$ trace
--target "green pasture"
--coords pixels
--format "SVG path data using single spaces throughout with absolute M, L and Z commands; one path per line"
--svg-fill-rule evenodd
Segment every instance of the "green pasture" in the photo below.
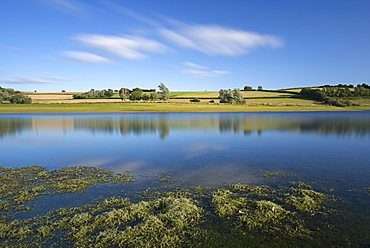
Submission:
M 246 105 L 219 104 L 219 93 L 214 91 L 190 92 L 171 92 L 171 98 L 169 102 L 131 102 L 127 101 L 117 102 L 119 95 L 115 94 L 111 99 L 71 99 L 67 100 L 63 99 L 52 99 L 55 94 L 63 94 L 70 95 L 78 92 L 29 93 L 32 94 L 43 95 L 44 99 L 33 100 L 39 103 L 24 105 L 0 104 L 0 113 L 82 113 L 131 112 L 248 112 L 303 111 L 335 111 L 370 110 L 370 98 L 361 98 L 351 99 L 350 101 L 361 106 L 343 108 L 331 106 L 323 105 L 313 100 L 303 98 L 295 93 L 297 89 L 291 89 L 293 93 L 282 92 L 262 91 L 242 91 L 247 103 Z M 194 98 L 199 98 L 201 103 L 191 103 L 190 100 Z M 212 99 L 214 103 L 209 103 Z M 77 101 L 84 101 L 82 103 Z
M 206 104 L 184 103 L 168 102 L 170 103 L 161 103 L 143 102 L 133 103 L 124 102 L 120 103 L 79 103 L 57 104 L 20 104 L 16 105 L 10 104 L 0 104 L 0 113 L 114 113 L 153 112 L 264 112 L 297 111 L 345 111 L 370 110 L 370 106 L 363 106 L 340 108 L 340 107 L 321 105 L 315 105 L 297 106 L 293 104 L 291 105 L 280 106 L 267 104 L 264 106 L 236 105 L 222 104 Z
M 194 98 L 198 98 L 204 101 L 209 101 L 211 100 L 218 101 L 219 92 L 211 91 L 204 91 L 200 92 L 171 92 L 171 96 L 170 99 L 177 101 L 177 100 L 182 101 L 189 101 Z M 299 95 L 279 92 L 261 91 L 240 91 L 246 99 L 263 98 L 271 99 L 278 98 L 282 98 L 286 99 L 295 98 L 299 97 Z M 26 94 L 32 96 L 43 96 L 42 99 L 35 99 L 35 101 L 48 101 L 46 100 L 55 101 L 59 101 L 64 99 L 55 99 L 54 95 L 70 95 L 79 94 L 82 92 L 65 92 L 61 93 L 59 92 L 41 93 L 37 93 L 31 92 Z M 115 94 L 108 99 L 116 99 L 114 100 L 120 99 L 119 94 Z M 94 101 L 97 99 L 82 99 L 85 101 Z M 143 94 L 148 94 L 147 92 Z M 81 100 L 80 98 L 76 100 Z

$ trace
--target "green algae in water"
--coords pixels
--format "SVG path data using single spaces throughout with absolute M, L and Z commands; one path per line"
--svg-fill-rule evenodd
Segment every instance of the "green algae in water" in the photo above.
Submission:
M 270 172 L 266 171 L 265 173 L 258 175 L 261 177 L 266 177 L 271 178 L 276 177 L 283 178 L 295 176 L 296 175 L 286 173 L 284 172 Z
M 58 240 L 55 244 L 66 242 L 72 242 L 75 247 L 87 247 L 93 244 L 98 247 L 109 247 L 113 246 L 122 247 L 181 247 L 186 242 L 187 238 L 200 220 L 203 210 L 194 203 L 191 199 L 168 197 L 149 201 L 142 201 L 135 204 L 126 199 L 117 199 L 107 200 L 96 205 L 85 206 L 80 208 L 62 209 L 52 212 L 45 216 L 36 218 L 22 222 L 11 223 L 0 227 L 1 238 L 6 240 L 4 244 L 11 245 L 20 242 L 38 244 L 49 244 L 57 237 L 63 237 L 63 240 Z M 17 230 L 17 232 L 10 232 L 10 230 Z
M 330 205 L 334 200 L 334 196 L 316 191 L 314 182 L 284 182 L 292 187 L 281 186 L 273 187 L 262 185 L 230 184 L 219 188 L 164 186 L 131 193 L 131 199 L 122 194 L 105 199 L 101 197 L 93 203 L 54 210 L 48 213 L 26 219 L 18 218 L 19 213 L 26 212 L 38 207 L 29 205 L 36 199 L 50 197 L 57 194 L 73 194 L 79 197 L 88 189 L 101 184 L 122 185 L 126 186 L 134 180 L 127 175 L 114 173 L 93 167 L 77 167 L 51 171 L 47 171 L 44 167 L 35 166 L 15 169 L 6 168 L 1 170 L 0 179 L 2 183 L 1 188 L 0 247 L 40 247 L 91 247 L 231 247 L 304 247 L 330 245 L 348 246 L 349 241 L 340 237 L 334 223 L 329 221 L 329 216 L 333 216 Z
M 317 213 L 318 213 L 321 208 L 322 203 L 329 198 L 329 196 L 323 193 L 317 192 L 313 190 L 309 189 L 299 189 L 291 188 L 289 189 L 293 195 L 289 195 L 284 199 L 285 203 L 295 207 L 298 210 L 303 212 L 307 212 L 313 215 Z
M 364 188 L 364 189 L 370 196 L 370 187 L 366 187 L 368 188 Z
M 47 195 L 51 195 L 71 193 L 83 192 L 87 189 L 102 183 L 128 183 L 134 180 L 127 175 L 121 174 L 115 174 L 110 171 L 104 170 L 94 167 L 71 167 L 47 172 L 46 167 L 38 166 L 31 166 L 13 169 L 5 168 L 1 170 L 0 179 L 0 206 L 1 218 L 5 218 L 9 214 L 19 214 L 19 211 L 27 211 L 33 209 L 26 204 Z
M 277 233 L 284 236 L 309 237 L 310 230 L 304 227 L 305 211 L 315 215 L 319 208 L 329 196 L 312 190 L 299 189 L 291 188 L 290 191 L 296 194 L 300 194 L 304 197 L 312 196 L 310 203 L 302 202 L 294 202 L 295 209 L 291 209 L 289 205 L 292 205 L 291 199 L 291 195 L 287 194 L 285 188 L 276 189 L 265 186 L 255 186 L 236 184 L 225 186 L 226 189 L 219 189 L 212 194 L 212 202 L 215 206 L 216 213 L 222 218 L 234 219 L 234 224 L 241 232 L 254 231 L 259 231 L 271 233 Z

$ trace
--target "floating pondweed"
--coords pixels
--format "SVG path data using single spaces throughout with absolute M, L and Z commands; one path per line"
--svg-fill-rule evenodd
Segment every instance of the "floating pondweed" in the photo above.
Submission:
M 216 211 L 217 214 L 221 217 L 225 217 L 232 216 L 237 214 L 239 209 L 243 208 L 247 203 L 245 198 L 236 197 L 237 195 L 236 193 L 232 193 L 230 190 L 226 189 L 219 189 L 213 193 L 212 196 L 212 202 L 215 207 Z
M 118 174 L 117 175 L 110 171 L 104 170 L 94 167 L 76 167 L 64 168 L 47 172 L 46 167 L 38 166 L 31 166 L 13 169 L 7 168 L 2 168 L 0 176 L 0 211 L 3 218 L 9 214 L 15 214 L 22 210 L 26 211 L 31 209 L 27 204 L 43 196 L 48 195 L 82 192 L 91 187 L 100 183 L 128 183 L 134 181 L 128 175 Z
M 158 181 L 161 183 L 174 183 L 178 181 L 170 177 L 164 177 L 166 178 L 162 178 Z
M 369 195 L 370 193 L 370 187 L 368 187 L 363 189 L 366 191 Z
M 296 185 L 300 188 L 292 188 L 280 187 L 278 189 L 266 186 L 256 186 L 237 184 L 226 185 L 223 189 L 219 189 L 212 194 L 212 203 L 214 204 L 216 212 L 220 217 L 227 217 L 234 222 L 234 226 L 241 231 L 246 228 L 250 231 L 273 233 L 285 236 L 308 237 L 310 232 L 308 228 L 305 227 L 304 220 L 306 218 L 305 211 L 313 215 L 323 210 L 322 206 L 329 197 L 328 195 L 309 189 L 303 189 L 299 187 L 311 187 L 312 183 L 299 182 L 291 184 Z M 292 205 L 296 209 L 291 209 Z
M 307 188 L 312 189 L 312 185 L 316 184 L 315 182 L 311 182 L 307 183 L 300 181 L 293 181 L 288 183 L 291 183 L 289 184 L 295 185 L 300 188 Z
M 284 172 L 270 172 L 266 171 L 265 173 L 258 175 L 261 177 L 270 177 L 268 178 L 277 177 L 284 178 L 294 176 L 296 175 L 286 173 Z

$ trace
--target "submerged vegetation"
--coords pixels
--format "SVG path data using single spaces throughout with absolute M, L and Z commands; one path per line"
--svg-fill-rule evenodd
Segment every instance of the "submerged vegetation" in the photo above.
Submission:
M 0 208 L 2 220 L 11 217 L 11 214 L 20 214 L 22 211 L 31 210 L 32 208 L 29 203 L 43 196 L 70 193 L 82 192 L 100 183 L 128 183 L 134 180 L 123 174 L 114 174 L 110 171 L 104 170 L 94 167 L 70 167 L 52 171 L 47 171 L 45 167 L 39 166 L 31 166 L 13 169 L 5 167 L 0 167 Z
M 319 190 L 313 189 L 314 182 L 293 181 L 273 187 L 265 185 L 229 184 L 219 188 L 195 187 L 181 187 L 174 185 L 176 181 L 166 174 L 158 175 L 158 183 L 167 185 L 156 188 L 147 188 L 141 191 L 131 192 L 128 197 L 122 193 L 107 197 L 100 197 L 87 203 L 55 208 L 46 206 L 46 211 L 33 213 L 45 199 L 56 195 L 67 194 L 79 198 L 90 188 L 106 184 L 119 187 L 129 187 L 134 181 L 129 175 L 119 174 L 93 167 L 73 167 L 49 171 L 40 166 L 33 166 L 13 169 L 0 166 L 0 214 L 0 247 L 32 247 L 37 246 L 58 247 L 62 246 L 75 247 L 223 247 L 229 247 L 268 247 L 269 245 L 289 247 L 301 245 L 303 241 L 305 246 L 333 244 L 346 246 L 346 241 L 339 239 L 333 232 L 333 225 L 329 223 L 329 217 L 335 215 L 334 207 L 335 197 Z M 266 172 L 265 174 L 272 176 L 286 175 L 282 172 Z

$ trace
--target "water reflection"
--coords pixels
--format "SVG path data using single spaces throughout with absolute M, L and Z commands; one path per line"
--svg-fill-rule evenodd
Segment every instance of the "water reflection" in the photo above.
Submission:
M 369 136 L 370 132 L 370 116 L 368 111 L 363 112 L 347 113 L 340 112 L 328 113 L 267 113 L 261 114 L 231 113 L 215 114 L 217 113 L 187 114 L 117 114 L 113 115 L 109 114 L 93 115 L 86 114 L 64 115 L 52 115 L 48 114 L 35 116 L 25 115 L 6 115 L 0 116 L 0 138 L 9 135 L 14 135 L 23 131 L 35 131 L 39 132 L 52 130 L 57 131 L 68 132 L 78 130 L 88 131 L 92 133 L 120 134 L 124 136 L 131 134 L 139 135 L 146 133 L 154 133 L 159 135 L 160 139 L 165 139 L 170 134 L 170 130 L 186 129 L 193 130 L 217 130 L 220 132 L 231 132 L 238 133 L 242 132 L 246 135 L 256 132 L 261 135 L 263 131 L 274 130 L 293 132 L 302 132 L 341 135 Z
M 25 118 L 19 118 L 13 117 L 15 118 L 10 117 L 6 117 L 4 118 L 0 118 L 0 138 L 1 138 L 6 135 L 13 135 L 24 130 L 31 129 L 33 128 L 32 122 L 32 118 L 23 119 Z

